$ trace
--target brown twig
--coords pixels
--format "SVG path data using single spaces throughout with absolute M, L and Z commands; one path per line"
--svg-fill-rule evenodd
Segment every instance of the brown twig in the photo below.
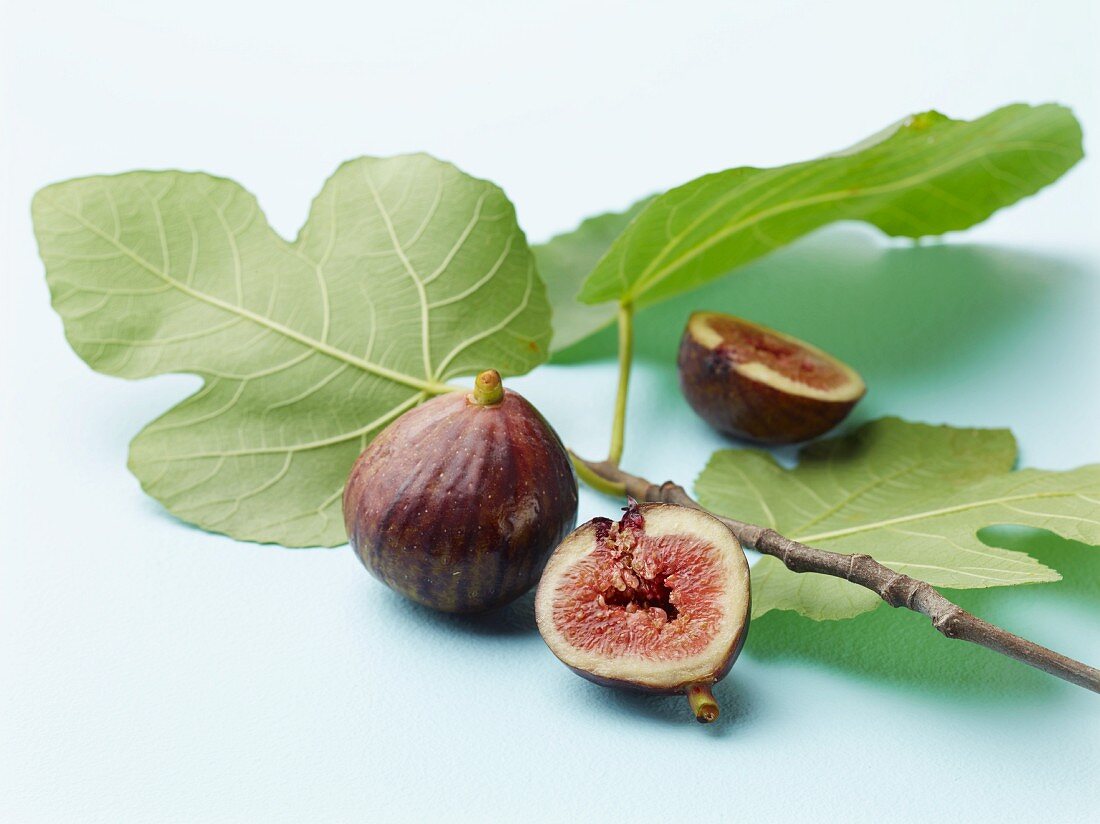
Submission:
M 771 529 L 710 513 L 726 524 L 743 546 L 777 558 L 794 572 L 825 574 L 844 579 L 873 591 L 892 607 L 905 607 L 928 617 L 934 627 L 946 637 L 969 641 L 1000 653 L 1100 694 L 1100 671 L 1015 635 L 972 615 L 943 596 L 930 584 L 894 571 L 864 554 L 851 555 L 814 548 L 789 539 Z M 612 462 L 592 462 L 573 456 L 583 478 L 590 474 L 602 481 L 600 488 L 604 491 L 620 490 L 640 501 L 671 503 L 707 511 L 680 486 L 671 481 L 658 485 L 624 471 Z

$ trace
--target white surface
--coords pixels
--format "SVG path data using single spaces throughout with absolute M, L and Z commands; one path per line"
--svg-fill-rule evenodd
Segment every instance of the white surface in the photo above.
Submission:
M 907 113 L 932 106 L 965 118 L 1014 100 L 1073 104 L 1095 155 L 1100 122 L 1094 2 L 762 3 L 310 3 L 303 6 L 226 2 L 44 2 L 8 4 L 3 13 L 3 239 L 0 578 L 0 821 L 488 821 L 875 820 L 932 816 L 961 821 L 1084 821 L 1098 806 L 1098 697 L 1059 683 L 1035 693 L 980 689 L 955 693 L 752 652 L 752 643 L 721 692 L 727 718 L 713 728 L 697 728 L 677 701 L 625 697 L 584 683 L 555 662 L 520 610 L 506 626 L 436 617 L 401 601 L 365 574 L 349 551 L 287 551 L 210 536 L 169 519 L 125 470 L 126 443 L 141 425 L 196 386 L 188 376 L 129 383 L 94 374 L 67 349 L 34 251 L 27 205 L 38 186 L 72 176 L 144 167 L 201 169 L 233 177 L 256 193 L 275 227 L 292 236 L 325 176 L 351 155 L 428 150 L 505 186 L 534 240 L 651 191 L 727 165 L 791 162 L 849 144 Z M 966 239 L 1050 256 L 1059 267 L 1031 274 L 1044 299 L 986 362 L 890 382 L 869 398 L 863 415 L 893 413 L 919 420 L 1014 427 L 1027 464 L 1061 468 L 1099 459 L 1100 167 L 1090 158 L 1057 186 L 969 233 Z M 632 392 L 628 463 L 648 475 L 691 480 L 719 441 L 671 394 L 668 365 L 642 364 Z M 515 382 L 581 452 L 602 452 L 610 413 L 612 364 L 546 368 Z M 1100 617 L 1095 604 L 1030 594 L 1002 600 L 994 619 L 1093 663 L 1100 659 Z M 607 512 L 607 502 L 584 493 L 581 518 Z M 582 410 L 568 395 L 593 399 Z

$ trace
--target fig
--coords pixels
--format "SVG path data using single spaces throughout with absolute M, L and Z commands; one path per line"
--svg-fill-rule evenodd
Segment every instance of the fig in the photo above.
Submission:
M 553 429 L 526 399 L 502 386 L 499 373 L 492 369 L 477 376 L 474 392 L 441 395 L 402 415 L 375 438 L 354 464 L 344 491 L 343 510 L 349 541 L 366 568 L 384 583 L 414 601 L 445 612 L 477 612 L 500 606 L 520 596 L 535 584 L 551 552 L 575 526 L 578 498 L 576 478 L 568 454 Z
M 698 721 L 714 721 L 720 712 L 710 687 L 728 673 L 745 640 L 750 616 L 749 568 L 740 543 L 721 521 L 700 510 L 669 504 L 631 504 L 617 523 L 603 517 L 591 520 L 569 535 L 553 553 L 540 580 L 535 601 L 538 629 L 553 653 L 576 673 L 598 684 L 666 694 L 686 694 Z
M 714 312 L 696 312 L 690 317 L 681 342 L 678 359 L 681 388 L 692 409 L 711 426 L 730 436 L 766 444 L 789 444 L 820 436 L 841 422 L 867 391 L 859 373 L 829 354 L 801 340 L 747 320 Z

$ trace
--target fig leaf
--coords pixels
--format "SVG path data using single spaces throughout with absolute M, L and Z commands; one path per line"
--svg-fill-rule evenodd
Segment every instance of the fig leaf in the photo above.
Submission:
M 295 546 L 343 544 L 346 540 L 340 509 L 346 474 L 360 451 L 385 424 L 433 393 L 447 391 L 444 381 L 491 367 L 511 375 L 527 372 L 546 358 L 552 329 L 545 291 L 510 202 L 499 188 L 423 154 L 385 159 L 362 158 L 343 164 L 321 190 L 297 239 L 288 243 L 271 229 L 253 196 L 231 180 L 177 171 L 131 173 L 66 181 L 41 189 L 32 203 L 35 229 L 53 300 L 73 349 L 95 370 L 129 379 L 182 371 L 203 377 L 203 388 L 142 429 L 131 445 L 129 465 L 146 491 L 182 520 L 241 539 Z
M 554 312 L 554 327 L 550 351 L 557 352 L 588 337 L 611 323 L 617 315 L 617 304 L 611 302 L 593 306 L 578 302 L 577 297 L 584 280 L 613 242 L 651 198 L 645 198 L 635 203 L 623 212 L 611 212 L 586 219 L 574 230 L 555 236 L 546 242 L 532 246 L 539 272 L 545 283 L 548 297 Z
M 1081 127 L 1069 109 L 1053 104 L 1034 106 L 1014 103 L 972 121 L 954 121 L 935 111 L 913 115 L 844 151 L 810 161 L 770 169 L 736 168 L 700 177 L 651 200 L 614 242 L 582 285 L 578 300 L 592 305 L 614 300 L 642 307 L 695 288 L 833 221 L 866 220 L 889 235 L 914 238 L 968 228 L 1058 179 L 1083 156 Z M 556 319 L 573 310 L 555 304 Z
M 802 448 L 796 468 L 784 469 L 767 453 L 755 450 L 723 450 L 715 453 L 695 484 L 701 504 L 720 514 L 772 527 L 787 537 L 822 549 L 870 555 L 888 567 L 940 587 L 966 589 L 1060 580 L 1058 573 L 1021 552 L 989 546 L 978 539 L 979 529 L 996 525 L 1017 525 L 1039 528 L 1088 544 L 1100 544 L 1100 465 L 1089 465 L 1068 471 L 1014 470 L 1016 443 L 1006 430 L 969 429 L 908 423 L 893 417 L 869 422 L 848 435 L 820 441 Z M 790 572 L 776 557 L 764 556 L 752 569 L 754 616 L 781 608 L 819 620 L 849 618 L 883 603 L 874 593 L 835 577 Z

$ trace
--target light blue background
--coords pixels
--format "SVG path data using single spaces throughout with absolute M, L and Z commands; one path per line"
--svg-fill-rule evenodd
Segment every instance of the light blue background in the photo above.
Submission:
M 3 28 L 3 242 L 0 566 L 0 819 L 7 821 L 695 821 L 1084 820 L 1100 803 L 1100 699 L 984 652 L 940 639 L 920 618 L 883 609 L 857 621 L 820 625 L 773 614 L 755 625 L 745 654 L 718 693 L 726 708 L 721 724 L 700 729 L 680 701 L 611 693 L 579 680 L 554 660 L 532 628 L 529 600 L 495 619 L 447 619 L 409 605 L 367 576 L 349 551 L 283 551 L 206 534 L 170 519 L 125 470 L 127 441 L 146 422 L 197 386 L 190 376 L 129 383 L 94 374 L 66 348 L 32 243 L 27 205 L 35 188 L 65 177 L 143 167 L 201 169 L 233 177 L 256 193 L 275 227 L 292 237 L 325 176 L 347 157 L 426 149 L 504 186 L 536 241 L 589 215 L 716 168 L 795 161 L 847 145 L 907 113 L 933 106 L 966 118 L 1011 101 L 1059 100 L 1075 106 L 1095 155 L 1100 124 L 1096 19 L 1087 2 L 575 3 L 310 3 L 279 11 L 273 3 L 38 2 L 8 4 Z M 961 237 L 913 249 L 852 226 L 819 234 L 672 308 L 666 333 L 655 316 L 641 318 L 642 353 L 631 398 L 626 464 L 653 478 L 691 481 L 720 441 L 690 414 L 675 390 L 670 348 L 692 304 L 741 311 L 832 347 L 864 371 L 872 388 L 856 419 L 894 413 L 915 420 L 1014 428 L 1025 465 L 1062 469 L 1100 458 L 1100 167 L 1090 158 L 1056 186 Z M 1002 534 L 1067 574 L 1060 584 L 959 596 L 982 615 L 1078 658 L 1100 663 L 1100 564 L 1093 549 Z M 615 366 L 607 359 L 587 366 L 549 366 L 515 382 L 581 453 L 605 450 Z M 609 513 L 611 503 L 583 492 L 581 518 Z

